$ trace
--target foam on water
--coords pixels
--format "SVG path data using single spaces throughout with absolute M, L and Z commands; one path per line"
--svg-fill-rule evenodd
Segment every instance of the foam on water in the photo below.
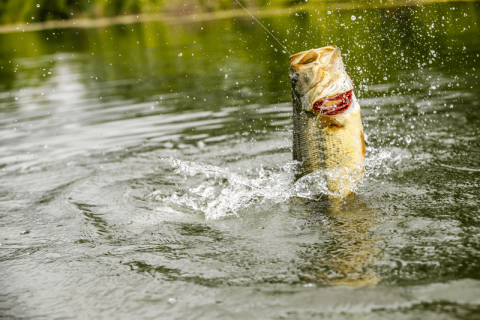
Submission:
M 208 220 L 230 215 L 236 215 L 239 209 L 262 203 L 268 200 L 276 202 L 282 202 L 292 196 L 292 184 L 294 168 L 294 163 L 288 163 L 275 172 L 261 168 L 253 172 L 249 171 L 242 174 L 231 172 L 228 168 L 224 168 L 171 158 L 160 158 L 176 168 L 175 173 L 187 176 L 194 176 L 201 173 L 206 177 L 205 181 L 194 187 L 189 188 L 180 195 L 181 191 L 171 195 L 154 194 L 156 199 L 162 201 L 167 205 L 187 206 L 194 210 L 203 212 Z
M 215 219 L 231 215 L 238 215 L 239 210 L 268 202 L 273 203 L 285 202 L 292 197 L 299 197 L 311 199 L 315 199 L 323 195 L 340 195 L 342 190 L 337 193 L 330 191 L 327 187 L 328 178 L 337 175 L 337 171 L 325 172 L 320 170 L 305 176 L 294 183 L 294 175 L 299 163 L 293 161 L 273 170 L 261 168 L 254 171 L 249 170 L 241 174 L 232 172 L 227 168 L 222 168 L 215 166 L 177 159 L 160 157 L 160 159 L 166 161 L 175 169 L 174 173 L 185 176 L 185 180 L 198 174 L 203 175 L 205 179 L 194 187 L 181 188 L 173 194 L 163 194 L 160 190 L 150 194 L 154 199 L 163 203 L 168 207 L 185 207 L 204 213 L 207 219 Z M 353 184 L 351 191 L 361 193 L 361 183 L 368 179 L 372 179 L 390 172 L 392 164 L 396 164 L 403 159 L 401 154 L 393 156 L 391 151 L 369 148 L 367 152 L 365 172 L 365 178 L 360 179 L 360 183 Z M 350 170 L 341 178 L 347 180 L 358 181 L 358 171 Z

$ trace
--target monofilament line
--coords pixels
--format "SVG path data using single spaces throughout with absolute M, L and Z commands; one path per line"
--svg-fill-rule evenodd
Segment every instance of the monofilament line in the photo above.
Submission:
M 289 55 L 292 55 L 288 50 L 273 34 L 258 20 L 241 4 L 238 0 L 236 0 L 236 2 L 258 23 L 274 38 L 285 50 Z

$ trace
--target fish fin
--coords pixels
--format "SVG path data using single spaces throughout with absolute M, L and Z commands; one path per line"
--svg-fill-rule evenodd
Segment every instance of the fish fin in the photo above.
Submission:
M 317 117 L 316 122 L 317 126 L 321 129 L 334 126 L 335 127 L 340 127 L 338 128 L 344 127 L 344 124 L 335 119 L 331 116 L 320 114 Z
M 365 141 L 363 131 L 360 132 L 360 136 L 362 147 L 362 156 L 365 157 Z

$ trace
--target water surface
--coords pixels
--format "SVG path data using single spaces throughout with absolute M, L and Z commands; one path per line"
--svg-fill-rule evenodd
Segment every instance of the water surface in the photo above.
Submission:
M 480 251 L 479 222 L 480 144 L 479 81 L 480 69 L 479 2 L 450 3 L 399 8 L 337 11 L 316 10 L 261 19 L 292 53 L 332 44 L 342 48 L 347 70 L 355 83 L 367 137 L 367 176 L 355 199 L 335 209 L 325 201 L 300 201 L 290 198 L 296 191 L 291 170 L 292 113 L 288 77 L 288 54 L 252 20 L 243 18 L 173 25 L 152 22 L 95 29 L 61 29 L 0 35 L 0 301 L 0 314 L 7 318 L 28 318 L 305 319 L 474 319 L 480 310 Z

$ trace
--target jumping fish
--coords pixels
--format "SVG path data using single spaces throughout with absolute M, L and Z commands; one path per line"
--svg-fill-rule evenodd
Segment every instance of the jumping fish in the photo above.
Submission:
M 296 176 L 296 180 L 319 170 L 325 174 L 328 189 L 331 193 L 344 197 L 352 193 L 359 184 L 364 176 L 365 155 L 365 147 L 363 129 L 360 112 L 360 106 L 355 95 L 353 83 L 345 70 L 341 55 L 340 49 L 335 46 L 329 46 L 298 53 L 289 57 L 290 64 L 289 75 L 292 92 L 293 108 L 293 159 L 298 162 L 300 167 Z
M 314 277 L 331 285 L 359 287 L 374 287 L 380 280 L 373 270 L 379 251 L 377 247 L 378 238 L 371 231 L 377 224 L 375 218 L 378 211 L 370 208 L 357 196 L 349 196 L 360 184 L 365 174 L 365 143 L 359 104 L 355 95 L 353 82 L 346 72 L 342 59 L 340 49 L 334 46 L 327 47 L 301 52 L 290 57 L 290 68 L 289 73 L 293 104 L 293 158 L 300 166 L 295 178 L 299 180 L 311 177 L 315 180 L 319 178 L 325 179 L 327 189 L 326 193 L 330 194 L 326 202 L 316 200 L 303 202 L 313 209 L 312 214 L 325 214 L 329 221 L 327 228 L 332 234 L 337 246 L 335 250 L 327 253 L 326 258 L 329 267 L 328 272 L 324 270 L 318 272 Z

